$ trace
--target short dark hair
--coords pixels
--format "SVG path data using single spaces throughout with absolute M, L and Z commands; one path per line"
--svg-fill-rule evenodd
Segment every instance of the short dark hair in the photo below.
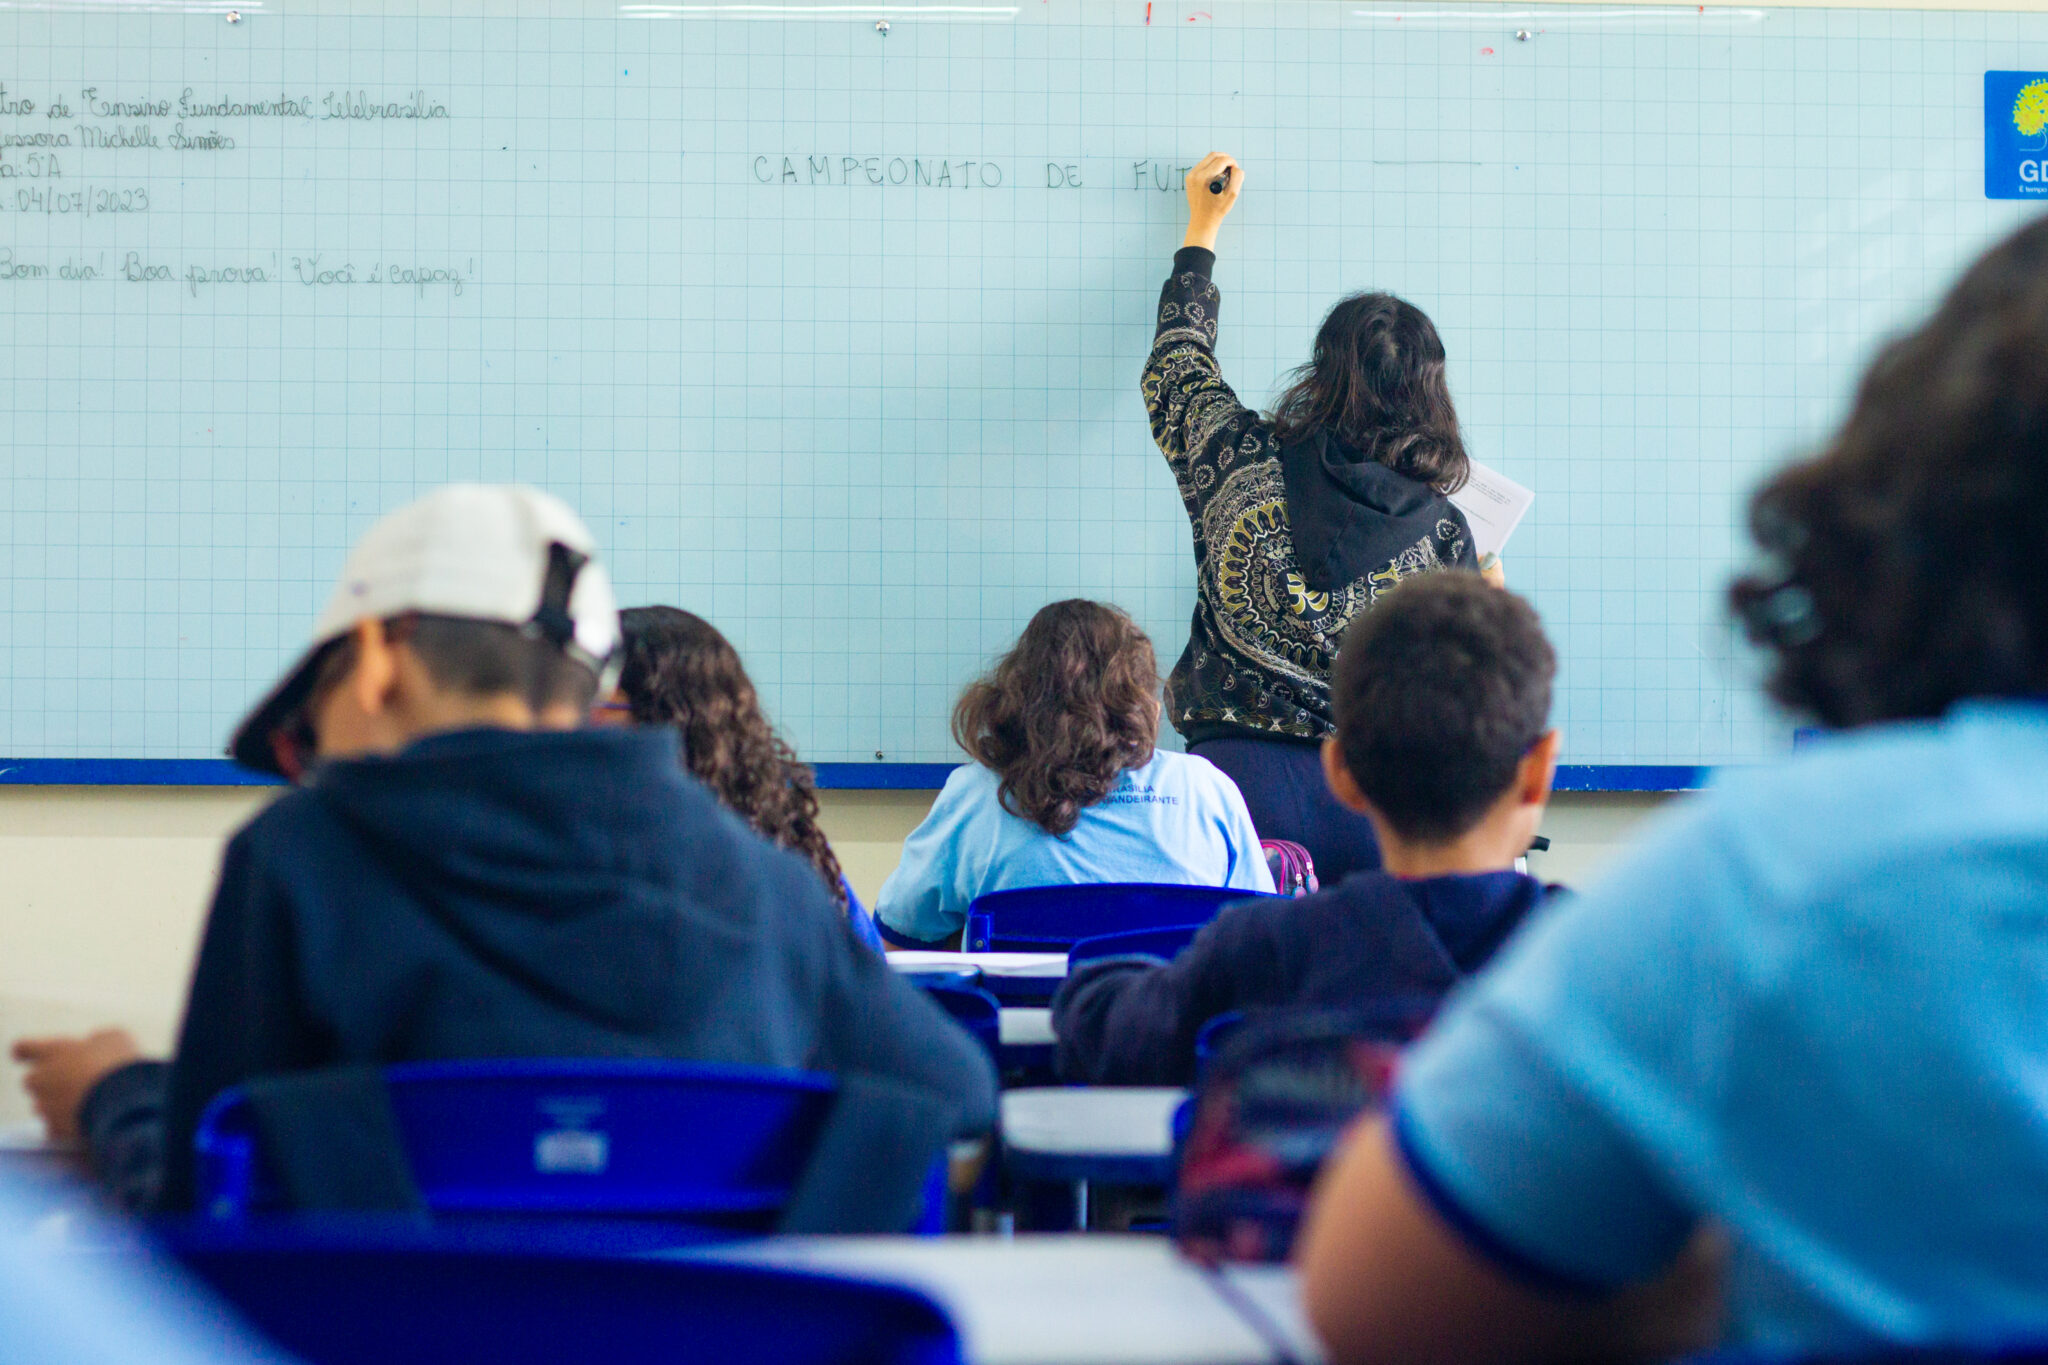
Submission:
M 1426 842 L 1452 839 L 1470 830 L 1513 784 L 1520 761 L 1547 729 L 1556 659 L 1536 613 L 1526 601 L 1466 571 L 1447 570 L 1412 577 L 1382 597 L 1346 634 L 1334 673 L 1333 698 L 1337 735 L 1346 766 L 1376 810 L 1401 836 Z
M 1376 462 L 1449 494 L 1468 481 L 1470 467 L 1447 382 L 1445 349 L 1435 325 L 1422 310 L 1393 294 L 1374 292 L 1352 295 L 1334 305 L 1318 330 L 1310 362 L 1293 372 L 1271 415 L 1276 438 L 1284 444 L 1322 429 L 1365 460 Z
M 1767 687 L 1778 701 L 1837 727 L 1937 716 L 1965 697 L 2027 695 L 2048 689 L 2048 220 L 2035 220 L 1980 258 L 1921 327 L 1887 345 L 1868 368 L 1844 426 L 1819 455 L 1783 470 L 1755 495 L 1749 520 L 1764 561 L 1732 585 L 1731 601 L 1751 637 L 1774 656 Z
M 570 657 L 551 642 L 506 623 L 420 613 L 403 615 L 387 623 L 393 639 L 409 646 L 438 687 L 477 696 L 511 694 L 519 696 L 535 711 L 560 704 L 586 711 L 594 701 L 600 679 L 590 667 Z

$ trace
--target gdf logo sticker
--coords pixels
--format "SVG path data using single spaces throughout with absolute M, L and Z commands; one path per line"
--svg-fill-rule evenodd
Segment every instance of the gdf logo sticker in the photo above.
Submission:
M 1985 192 L 1987 197 L 2001 199 L 2048 198 L 2048 72 L 1986 71 L 1984 81 L 1985 145 Z

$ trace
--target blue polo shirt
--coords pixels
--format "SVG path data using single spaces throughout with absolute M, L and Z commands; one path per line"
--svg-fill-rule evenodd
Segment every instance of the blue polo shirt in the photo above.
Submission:
M 1779 767 L 1742 773 L 1664 817 L 1631 858 L 1587 894 L 1540 911 L 1501 957 L 1461 995 L 1406 1062 L 1395 1105 L 1396 1134 L 1418 1182 L 1472 1245 L 1523 1276 L 1566 1292 L 1616 1287 L 1656 1276 L 1704 1219 L 1723 1226 L 1731 1239 L 1730 1311 L 1735 1340 L 1791 1350 L 2048 1333 L 2048 705 L 1983 701 L 1957 707 L 1944 722 L 1880 727 L 1830 740 Z
M 934 943 L 960 933 L 972 900 L 985 893 L 1012 888 L 1091 883 L 1158 883 L 1237 888 L 1250 892 L 1273 892 L 1272 876 L 1242 796 L 1230 778 L 1204 758 L 1157 749 L 1145 764 L 1125 771 L 1105 798 L 1083 810 L 1074 829 L 1058 837 L 1002 807 L 997 774 L 978 763 L 962 765 L 949 778 L 926 818 L 906 841 L 901 862 L 883 885 L 875 906 L 875 918 L 898 938 Z

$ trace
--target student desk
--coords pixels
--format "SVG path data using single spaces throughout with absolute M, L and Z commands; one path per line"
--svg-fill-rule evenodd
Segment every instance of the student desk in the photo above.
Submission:
M 1298 1276 L 1291 1267 L 1283 1265 L 1231 1265 L 1221 1269 L 1219 1288 L 1245 1318 L 1269 1340 L 1286 1347 L 1286 1356 L 1303 1365 L 1315 1365 L 1323 1359 L 1322 1347 L 1310 1327 L 1301 1299 Z
M 18 1206 L 37 1217 L 97 1207 L 97 1194 L 82 1150 L 74 1145 L 52 1143 L 38 1120 L 16 1124 L 0 1125 L 0 1172 L 8 1180 Z
M 1051 1010 L 1043 1007 L 1020 1007 L 1004 1005 L 999 1013 L 998 1056 L 1000 1067 L 1006 1075 L 1032 1083 L 1053 1079 L 1056 1050 L 1056 1037 L 1051 1022 Z
M 900 972 L 975 970 L 980 974 L 978 984 L 1004 1004 L 1041 1005 L 1049 1002 L 1067 973 L 1067 955 L 1062 952 L 1027 953 L 1015 952 L 983 952 L 975 953 L 919 950 L 888 953 L 889 966 Z
M 999 1042 L 1004 1048 L 1049 1047 L 1057 1041 L 1052 1025 L 1050 1008 L 1003 1007 L 999 1017 Z
M 1007 1090 L 1002 1097 L 1001 1128 L 1005 1169 L 1014 1180 L 1070 1186 L 1073 1198 L 1073 1227 L 1085 1231 L 1090 1221 L 1090 1182 L 1130 1186 L 1166 1186 L 1172 1182 L 1174 1149 L 1172 1119 L 1187 1093 L 1177 1088 L 1039 1088 Z
M 1172 1120 L 1188 1092 L 1175 1087 L 1042 1087 L 1011 1090 L 1002 1095 L 1002 1134 L 1007 1168 L 1014 1174 L 1034 1180 L 1164 1185 L 1171 1181 L 1173 1153 Z
M 999 1239 L 978 1237 L 780 1238 L 677 1253 L 898 1283 L 926 1293 L 946 1309 L 960 1331 L 966 1358 L 973 1365 L 1278 1365 L 1288 1359 L 1268 1326 L 1242 1308 L 1243 1299 L 1209 1272 L 1181 1258 L 1166 1239 L 1149 1236 L 1060 1234 Z

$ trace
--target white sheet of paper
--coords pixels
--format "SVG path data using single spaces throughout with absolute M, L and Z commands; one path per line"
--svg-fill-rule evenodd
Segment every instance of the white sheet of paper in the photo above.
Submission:
M 1463 513 L 1473 533 L 1475 548 L 1480 555 L 1499 554 L 1534 501 L 1533 491 L 1474 460 L 1470 462 L 1470 477 L 1464 486 L 1449 498 Z

